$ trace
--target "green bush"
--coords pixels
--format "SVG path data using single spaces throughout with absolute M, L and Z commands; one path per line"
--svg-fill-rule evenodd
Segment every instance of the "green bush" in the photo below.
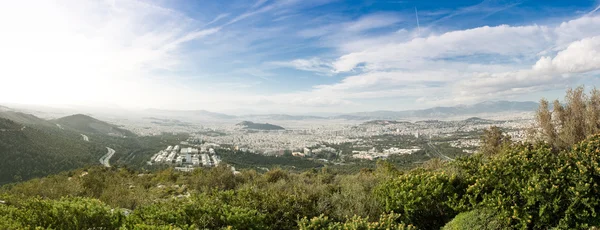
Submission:
M 494 230 L 509 229 L 508 222 L 497 217 L 497 212 L 489 209 L 478 209 L 467 212 L 464 212 L 459 214 L 442 228 L 442 230 L 462 230 L 467 229 L 490 230 Z
M 457 177 L 444 174 L 446 173 L 422 172 L 413 172 L 415 173 L 406 174 L 384 183 L 375 189 L 375 194 L 388 212 L 392 211 L 401 214 L 400 220 L 405 223 L 414 225 L 420 229 L 438 229 L 458 213 L 452 207 L 452 203 L 460 198 L 465 188 L 461 182 Z
M 600 189 L 600 136 L 596 135 L 574 146 L 569 151 L 557 152 L 550 146 L 545 144 L 531 145 L 518 145 L 508 149 L 486 162 L 476 158 L 457 161 L 457 164 L 469 185 L 463 200 L 455 208 L 461 210 L 467 210 L 480 207 L 487 207 L 499 211 L 499 216 L 518 228 L 527 229 L 531 228 L 542 229 L 553 227 L 573 229 L 583 229 L 595 224 L 600 210 L 600 199 L 597 195 Z
M 24 227 L 19 223 L 20 222 L 15 221 L 14 216 L 17 210 L 14 208 L 4 204 L 0 204 L 0 229 L 19 229 Z

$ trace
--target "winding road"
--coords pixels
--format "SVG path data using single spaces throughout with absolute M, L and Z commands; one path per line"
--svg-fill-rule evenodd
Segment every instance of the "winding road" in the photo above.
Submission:
M 109 162 L 111 157 L 114 155 L 115 151 L 114 149 L 107 147 L 106 147 L 108 151 L 106 155 L 105 155 L 101 158 L 100 159 L 100 163 L 104 165 L 106 167 L 111 167 Z

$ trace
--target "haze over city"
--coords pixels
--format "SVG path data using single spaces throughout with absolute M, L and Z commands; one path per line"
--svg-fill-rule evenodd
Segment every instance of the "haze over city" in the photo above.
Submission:
M 554 99 L 561 97 L 566 87 L 597 82 L 600 65 L 600 14 L 597 1 L 357 1 L 312 0 L 308 1 L 221 1 L 217 2 L 181 1 L 73 1 L 5 1 L 0 6 L 0 25 L 3 29 L 0 76 L 4 86 L 0 93 L 0 102 L 59 106 L 76 105 L 135 109 L 152 108 L 181 110 L 200 109 L 225 112 L 301 114 L 382 110 L 402 110 L 475 103 L 490 100 L 536 101 L 543 97 Z

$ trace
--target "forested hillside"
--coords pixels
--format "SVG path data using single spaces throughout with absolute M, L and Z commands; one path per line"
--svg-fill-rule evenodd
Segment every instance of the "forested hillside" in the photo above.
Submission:
M 0 153 L 4 160 L 0 164 L 0 185 L 58 173 L 64 171 L 99 164 L 99 159 L 107 152 L 106 147 L 113 148 L 116 152 L 110 160 L 111 165 L 127 165 L 128 167 L 140 169 L 147 167 L 146 162 L 151 156 L 169 144 L 176 143 L 187 139 L 187 135 L 174 135 L 168 134 L 153 136 L 138 137 L 129 131 L 85 115 L 73 115 L 49 121 L 32 115 L 15 111 L 4 106 L 0 114 Z M 86 134 L 87 141 L 83 139 L 82 134 Z
M 82 141 L 80 134 L 62 130 L 57 127 L 50 127 L 38 125 L 30 125 L 17 123 L 6 119 L 0 118 L 0 153 L 2 153 L 2 161 L 0 161 L 0 184 L 15 181 L 26 180 L 35 177 L 45 176 L 67 170 L 70 170 L 94 163 L 106 152 L 105 148 L 99 145 Z
M 114 136 L 123 137 L 130 137 L 135 136 L 133 133 L 125 129 L 120 128 L 114 125 L 108 123 L 91 117 L 86 115 L 80 114 L 70 115 L 72 116 L 62 117 L 53 121 L 59 124 L 66 129 L 88 134 L 97 134 Z

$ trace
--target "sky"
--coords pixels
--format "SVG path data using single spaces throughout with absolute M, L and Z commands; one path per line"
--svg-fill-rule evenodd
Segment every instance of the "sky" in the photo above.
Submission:
M 36 104 L 53 106 L 76 105 L 139 109 L 204 110 L 233 113 L 275 113 L 304 114 L 417 109 L 439 106 L 449 106 L 499 100 L 536 101 L 543 97 L 552 100 L 562 98 L 566 88 L 584 85 L 588 88 L 597 86 L 600 80 L 600 1 L 594 0 L 532 0 L 436 1 L 414 0 L 349 1 L 329 0 L 254 0 L 226 1 L 167 0 L 149 1 L 123 0 L 23 0 L 0 2 L 0 103 Z

